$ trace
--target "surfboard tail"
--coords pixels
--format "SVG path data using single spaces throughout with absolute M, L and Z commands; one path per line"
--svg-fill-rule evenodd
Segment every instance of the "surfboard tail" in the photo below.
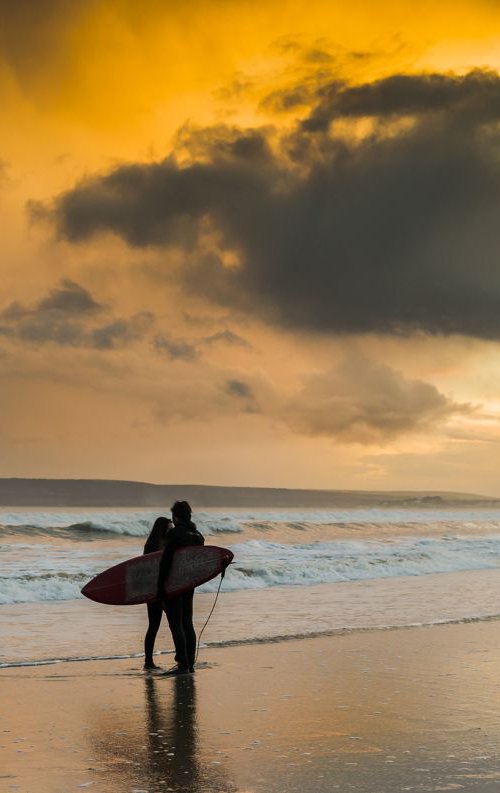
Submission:
M 225 549 L 225 552 L 221 560 L 221 564 L 222 568 L 221 573 L 222 577 L 224 577 L 227 567 L 230 565 L 234 558 L 234 554 L 229 549 Z

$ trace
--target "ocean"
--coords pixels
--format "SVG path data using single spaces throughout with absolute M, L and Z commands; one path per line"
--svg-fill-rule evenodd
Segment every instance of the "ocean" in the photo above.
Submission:
M 197 511 L 194 517 L 208 544 L 228 546 L 236 556 L 224 579 L 218 603 L 202 638 L 202 646 L 268 641 L 349 631 L 384 630 L 420 625 L 500 618 L 500 509 L 469 507 L 462 508 L 400 507 L 327 510 L 285 509 L 214 509 Z M 113 607 L 89 602 L 79 593 L 83 585 L 101 570 L 142 552 L 144 541 L 158 512 L 144 509 L 23 509 L 0 510 L 0 667 L 84 660 L 90 658 L 140 658 L 147 620 L 145 606 Z M 196 621 L 199 630 L 209 613 L 219 581 L 215 580 L 200 588 L 195 601 Z M 166 622 L 157 638 L 157 650 L 164 654 L 172 650 Z

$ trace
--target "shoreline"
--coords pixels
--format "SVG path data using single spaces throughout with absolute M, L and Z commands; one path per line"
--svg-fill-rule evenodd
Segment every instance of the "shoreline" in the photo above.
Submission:
M 405 625 L 362 627 L 349 627 L 299 634 L 286 634 L 269 637 L 242 639 L 231 639 L 216 641 L 200 645 L 200 653 L 209 650 L 222 650 L 226 648 L 280 644 L 285 642 L 304 641 L 315 639 L 324 639 L 370 633 L 422 630 L 447 626 L 471 625 L 478 624 L 500 622 L 500 613 L 478 617 L 468 617 L 438 621 L 430 623 L 413 623 Z M 125 654 L 82 656 L 84 657 L 44 658 L 35 660 L 0 663 L 0 671 L 33 668 L 67 664 L 135 660 L 141 660 L 144 656 L 144 652 Z M 160 663 L 170 661 L 174 653 L 174 649 L 154 651 L 154 659 Z
M 497 702 L 500 689 L 500 626 L 492 622 L 367 632 L 238 647 L 203 648 L 200 669 L 193 675 L 172 680 L 142 673 L 140 658 L 45 667 L 0 670 L 6 718 L 0 743 L 0 779 L 6 791 L 52 793 L 87 787 L 108 793 L 127 791 L 188 791 L 192 793 L 243 791 L 274 793 L 327 793 L 333 789 L 358 793 L 391 793 L 403 790 L 459 790 L 474 793 L 493 793 L 499 786 L 498 748 L 500 737 Z
M 500 573 L 496 569 L 429 574 L 424 576 L 404 576 L 303 586 L 290 586 L 224 591 L 202 637 L 202 643 L 211 646 L 239 646 L 316 636 L 333 636 L 371 630 L 387 632 L 397 628 L 439 624 L 461 624 L 470 621 L 494 620 L 500 617 Z M 136 656 L 143 648 L 144 633 L 147 623 L 145 606 L 105 606 L 80 598 L 76 600 L 10 604 L 0 606 L 0 663 L 33 662 L 79 657 Z M 195 608 L 195 624 L 199 632 L 212 606 L 215 594 L 197 592 Z M 157 638 L 156 650 L 172 649 L 165 620 Z

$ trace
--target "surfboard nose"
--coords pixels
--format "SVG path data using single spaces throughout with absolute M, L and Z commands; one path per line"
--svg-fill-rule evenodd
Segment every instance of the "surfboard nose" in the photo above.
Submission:
M 93 584 L 94 579 L 87 582 L 84 587 L 80 590 L 82 595 L 91 600 L 96 601 L 95 592 Z

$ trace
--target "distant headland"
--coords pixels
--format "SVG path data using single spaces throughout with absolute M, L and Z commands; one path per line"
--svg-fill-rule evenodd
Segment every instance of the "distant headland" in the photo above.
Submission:
M 212 507 L 314 508 L 319 509 L 335 508 L 404 507 L 427 508 L 446 508 L 472 506 L 500 506 L 500 499 L 471 494 L 434 491 L 369 491 L 297 489 L 254 487 L 234 487 L 188 484 L 155 484 L 132 481 L 94 479 L 50 479 L 0 478 L 0 507 L 135 507 L 168 508 L 174 500 L 189 500 L 195 508 Z

